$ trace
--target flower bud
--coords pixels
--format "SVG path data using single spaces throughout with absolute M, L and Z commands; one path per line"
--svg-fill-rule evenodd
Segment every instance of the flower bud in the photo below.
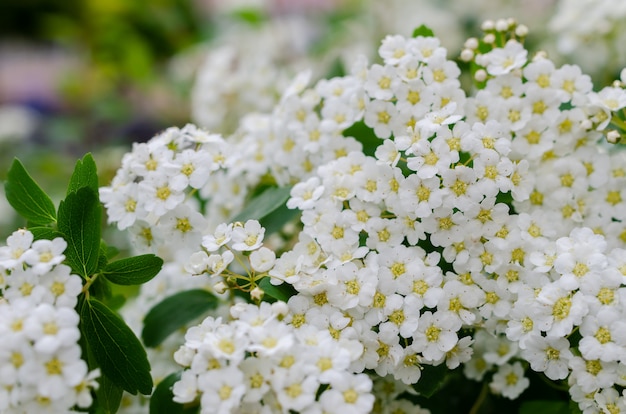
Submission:
M 260 301 L 264 295 L 264 291 L 259 287 L 258 286 L 256 287 L 250 291 L 250 294 L 252 299 Z
M 608 142 L 612 144 L 615 144 L 619 142 L 621 138 L 621 136 L 619 132 L 615 130 L 612 130 L 608 132 L 606 136 Z
M 484 82 L 487 78 L 487 73 L 485 70 L 481 69 L 480 69 L 476 71 L 474 75 L 474 79 L 479 82 Z

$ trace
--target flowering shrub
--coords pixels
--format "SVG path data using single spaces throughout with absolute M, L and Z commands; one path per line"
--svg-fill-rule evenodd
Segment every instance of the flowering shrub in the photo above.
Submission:
M 485 36 L 466 40 L 459 64 L 451 59 L 432 32 L 422 25 L 411 38 L 391 34 L 383 39 L 377 64 L 357 59 L 349 75 L 311 82 L 307 71 L 296 77 L 271 113 L 247 115 L 231 137 L 207 132 L 192 125 L 168 129 L 126 155 L 111 185 L 98 189 L 111 223 L 131 234 L 137 257 L 110 262 L 99 236 L 84 232 L 100 218 L 89 157 L 78 164 L 56 220 L 47 203 L 26 204 L 26 193 L 40 194 L 16 161 L 9 176 L 6 195 L 18 212 L 37 225 L 34 238 L 53 239 L 55 266 L 62 266 L 63 237 L 69 246 L 66 261 L 84 286 L 76 292 L 86 367 L 102 370 L 93 404 L 115 413 L 125 391 L 149 395 L 150 412 L 303 412 L 421 412 L 513 406 L 505 401 L 516 400 L 524 413 L 535 410 L 538 399 L 550 410 L 575 409 L 586 413 L 626 411 L 624 292 L 626 269 L 625 180 L 624 155 L 615 144 L 623 135 L 626 101 L 623 79 L 596 92 L 589 77 L 574 65 L 557 66 L 542 53 L 530 57 L 523 44 L 528 30 L 511 19 L 484 23 Z M 108 284 L 144 284 L 120 310 L 149 351 L 146 355 L 128 326 L 113 314 Z M 37 274 L 50 272 L 48 268 L 24 252 L 24 262 Z M 119 343 L 116 334 L 133 357 L 106 353 L 107 346 Z M 116 357 L 127 361 L 135 372 L 111 363 Z M 67 385 L 97 384 L 88 376 Z M 543 380 L 560 391 L 539 392 Z M 464 73 L 473 77 L 473 87 L 463 88 Z M 5 281 L 16 273 L 4 261 Z M 10 284 L 2 293 L 12 307 Z M 22 244 L 15 235 L 7 249 Z M 68 404 L 90 405 L 86 398 Z M 111 334 L 101 341 L 100 331 Z

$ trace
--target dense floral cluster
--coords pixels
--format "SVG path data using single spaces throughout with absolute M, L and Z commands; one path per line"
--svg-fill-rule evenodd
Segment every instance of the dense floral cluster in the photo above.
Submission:
M 360 369 L 371 369 L 381 376 L 390 374 L 410 384 L 419 380 L 422 365 L 446 363 L 450 369 L 463 363 L 468 378 L 490 381 L 492 391 L 514 399 L 529 385 L 523 373 L 528 365 L 553 380 L 568 379 L 572 397 L 583 408 L 621 407 L 625 400 L 617 393 L 624 385 L 622 371 L 626 343 L 621 332 L 624 315 L 624 187 L 623 153 L 607 151 L 600 142 L 612 116 L 626 106 L 626 92 L 617 85 L 594 93 L 589 78 L 573 65 L 558 67 L 541 55 L 529 62 L 525 48 L 514 37 L 526 34 L 524 29 L 506 21 L 486 25 L 488 50 L 478 50 L 478 41 L 470 40 L 467 47 L 478 68 L 476 77 L 485 87 L 467 99 L 459 86 L 459 68 L 447 59 L 436 38 L 388 36 L 379 50 L 384 62 L 363 70 L 364 121 L 383 141 L 371 158 L 357 151 L 317 169 L 317 175 L 294 186 L 288 205 L 303 210 L 303 231 L 296 247 L 279 258 L 270 274 L 293 285 L 300 293 L 289 300 L 292 316 L 303 326 L 320 323 L 307 317 L 320 311 L 330 315 L 319 328 L 328 329 L 335 338 L 358 338 L 364 346 Z
M 209 403 L 226 411 L 241 401 L 250 402 L 250 410 L 270 410 L 276 404 L 285 410 L 304 410 L 286 397 L 285 377 L 278 358 L 254 368 L 265 379 L 278 372 L 280 380 L 263 380 L 262 392 L 249 387 L 245 381 L 227 383 L 227 378 L 246 378 L 241 366 L 256 361 L 268 347 L 261 342 L 277 330 L 293 341 L 313 334 L 351 356 L 346 364 L 346 373 L 368 372 L 376 384 L 380 380 L 418 385 L 426 366 L 460 367 L 468 379 L 486 382 L 493 393 L 515 400 L 529 385 L 528 368 L 562 384 L 584 412 L 614 411 L 626 408 L 625 383 L 626 337 L 624 334 L 626 294 L 625 155 L 605 142 L 618 142 L 622 134 L 626 93 L 620 81 L 595 93 L 590 78 L 576 65 L 557 66 L 542 53 L 530 59 L 523 44 L 527 29 L 511 20 L 486 21 L 483 39 L 468 39 L 460 56 L 468 64 L 478 88 L 469 95 L 461 88 L 461 68 L 447 56 L 436 37 L 386 36 L 379 50 L 381 62 L 368 64 L 364 58 L 355 61 L 350 75 L 320 81 L 308 88 L 309 74 L 301 73 L 283 94 L 272 114 L 246 116 L 237 132 L 226 140 L 196 141 L 195 149 L 228 154 L 226 167 L 207 171 L 201 184 L 189 182 L 179 188 L 176 172 L 182 170 L 175 160 L 184 144 L 153 152 L 167 155 L 157 172 L 178 165 L 164 181 L 173 192 L 182 192 L 170 204 L 155 200 L 155 189 L 129 199 L 159 205 L 141 216 L 128 210 L 124 190 L 128 185 L 146 188 L 153 179 L 144 171 L 154 155 L 141 158 L 138 144 L 112 186 L 102 191 L 112 221 L 122 228 L 141 218 L 151 226 L 170 223 L 167 239 L 179 227 L 181 216 L 165 219 L 182 207 L 195 236 L 178 242 L 186 248 L 177 261 L 191 274 L 211 276 L 204 282 L 218 294 L 230 290 L 244 290 L 256 301 L 262 298 L 261 281 L 269 276 L 273 285 L 290 284 L 298 293 L 289 298 L 287 312 L 261 304 L 260 307 L 245 306 L 246 315 L 261 315 L 257 326 L 244 317 L 243 305 L 233 307 L 235 323 L 212 317 L 189 331 L 176 361 L 188 368 L 175 386 L 178 402 L 191 402 L 199 399 L 206 411 Z M 293 184 L 287 207 L 300 210 L 302 228 L 289 249 L 262 246 L 265 230 L 257 221 L 223 224 L 240 211 L 252 190 L 259 185 Z M 182 130 L 171 129 L 147 144 L 167 148 L 171 131 L 176 137 L 200 132 L 191 125 Z M 312 398 L 321 383 L 321 372 L 307 370 L 313 384 L 306 401 L 323 410 L 324 400 Z M 187 184 L 202 202 L 194 206 L 184 195 Z M 223 334 L 230 347 L 219 348 Z M 129 174 L 131 164 L 143 172 Z M 327 392 L 341 388 L 333 383 Z
M 372 381 L 366 374 L 352 374 L 348 368 L 361 351 L 350 352 L 348 347 L 340 346 L 326 331 L 297 329 L 281 320 L 289 310 L 282 301 L 271 305 L 265 302 L 259 306 L 241 303 L 230 308 L 234 320 L 227 323 L 220 318 L 208 317 L 199 325 L 188 330 L 185 336 L 185 343 L 174 355 L 176 361 L 187 368 L 174 386 L 175 401 L 186 403 L 191 402 L 200 396 L 202 413 L 227 413 L 236 408 L 240 413 L 275 412 L 335 412 L 358 413 L 369 412 L 373 407 Z
M 79 276 L 70 274 L 70 267 L 60 263 L 65 259 L 63 252 L 68 244 L 61 238 L 34 241 L 33 233 L 25 230 L 18 230 L 8 237 L 5 245 L 0 248 L 0 338 L 0 413 L 66 413 L 77 407 L 86 408 L 92 404 L 91 392 L 97 385 L 95 378 L 99 375 L 98 371 L 88 372 L 87 364 L 81 357 L 79 322 L 79 316 L 74 309 L 82 289 L 82 282 Z
M 188 205 L 193 194 L 202 190 L 210 179 L 212 173 L 224 167 L 228 160 L 228 148 L 220 135 L 208 133 L 190 124 L 181 129 L 173 127 L 169 128 L 146 143 L 135 143 L 131 152 L 124 156 L 121 166 L 109 187 L 100 188 L 100 197 L 107 210 L 109 223 L 116 223 L 120 230 L 129 228 L 134 237 L 134 246 L 139 250 L 156 251 L 166 243 L 175 243 L 178 251 L 183 252 L 196 247 L 207 224 L 195 205 L 193 209 Z M 173 249 L 163 249 L 160 253 L 169 256 Z

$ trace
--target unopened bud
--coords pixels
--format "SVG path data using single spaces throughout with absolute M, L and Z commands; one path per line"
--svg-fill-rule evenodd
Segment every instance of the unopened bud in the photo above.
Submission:
M 626 85 L 626 68 L 625 68 L 621 70 L 620 75 L 620 79 L 623 84 Z
M 256 287 L 250 291 L 250 295 L 252 299 L 259 301 L 261 300 L 264 295 L 265 292 L 259 287 L 258 286 Z
M 485 31 L 493 30 L 495 25 L 493 21 L 494 20 L 486 20 L 482 23 L 481 28 L 484 32 Z
M 616 130 L 612 130 L 608 132 L 606 136 L 608 142 L 612 144 L 615 144 L 619 142 L 621 138 L 621 134 L 617 131 Z
M 522 24 L 521 24 L 516 28 L 515 32 L 516 36 L 521 37 L 526 37 L 528 34 L 529 30 L 527 26 Z
M 214 285 L 213 290 L 218 294 L 222 294 L 228 290 L 228 288 L 227 284 L 222 281 L 220 281 Z
M 465 48 L 473 50 L 477 49 L 479 45 L 478 39 L 474 37 L 470 37 L 472 38 L 469 38 L 465 41 L 464 46 Z
M 465 62 L 469 62 L 473 59 L 474 55 L 474 54 L 473 50 L 469 49 L 463 49 L 460 55 L 460 59 Z
M 484 69 L 480 69 L 476 71 L 474 75 L 474 79 L 478 82 L 484 82 L 487 78 L 487 73 Z
M 484 36 L 483 41 L 488 44 L 493 44 L 495 41 L 495 36 L 493 33 L 489 33 Z
M 509 26 L 508 22 L 504 19 L 498 19 L 495 24 L 495 27 L 496 31 L 500 32 L 504 32 L 508 30 Z

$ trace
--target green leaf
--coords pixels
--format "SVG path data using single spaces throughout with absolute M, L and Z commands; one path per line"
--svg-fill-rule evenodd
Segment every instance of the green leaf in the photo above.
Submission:
M 151 309 L 146 316 L 144 320 L 144 327 L 142 333 L 142 339 L 145 345 L 149 347 L 156 347 L 172 333 L 206 312 L 217 307 L 218 299 L 212 294 L 205 290 L 196 289 L 177 293 L 165 299 Z
M 149 414 L 179 414 L 184 412 L 184 405 L 173 401 L 173 395 L 172 388 L 175 382 L 179 381 L 182 373 L 178 372 L 169 375 L 157 385 L 150 399 L 150 405 Z
M 92 189 L 97 194 L 99 188 L 96 165 L 92 155 L 89 153 L 84 156 L 82 160 L 78 160 L 76 164 L 67 189 L 67 194 L 78 191 L 80 188 L 87 187 Z
M 427 26 L 423 24 L 413 30 L 412 38 L 413 37 L 415 38 L 419 36 L 428 37 L 435 37 L 434 32 Z
M 89 288 L 89 294 L 93 297 L 104 302 L 108 301 L 112 295 L 112 291 L 110 282 L 106 278 L 102 277 L 97 277 L 93 282 Z
M 284 302 L 288 301 L 290 297 L 294 296 L 297 292 L 293 287 L 293 286 L 287 283 L 284 283 L 280 285 L 272 285 L 270 282 L 270 277 L 266 277 L 261 279 L 258 285 L 265 293 L 267 295 L 273 298 Z
M 63 237 L 63 234 L 54 229 L 50 227 L 29 227 L 28 229 L 33 235 L 35 240 L 42 240 L 40 239 L 52 240 L 58 237 Z
M 373 129 L 369 127 L 362 121 L 358 121 L 343 131 L 342 135 L 346 137 L 353 137 L 363 145 L 363 154 L 370 156 L 374 156 L 377 147 L 382 143 L 381 139 L 377 137 Z
M 98 266 L 98 260 L 100 252 L 101 216 L 101 206 L 96 192 L 91 187 L 83 187 L 78 190 L 67 195 L 66 199 L 60 202 L 58 217 L 58 229 L 63 234 L 68 246 L 65 252 L 67 262 L 76 273 L 85 277 L 96 273 Z
M 81 318 L 81 328 L 90 351 L 101 370 L 115 385 L 134 395 L 138 392 L 145 395 L 151 394 L 153 385 L 150 371 L 150 367 L 145 350 L 133 332 L 120 317 L 96 299 L 91 298 L 84 302 L 80 312 Z
M 535 400 L 533 401 L 526 401 L 522 403 L 519 412 L 521 414 L 570 414 L 569 403 L 565 401 L 549 400 Z
M 267 189 L 260 194 L 249 201 L 243 211 L 236 215 L 231 221 L 245 221 L 251 219 L 260 220 L 284 204 L 290 196 L 291 186 L 287 186 L 285 187 L 271 187 Z
M 260 224 L 265 228 L 265 237 L 281 230 L 284 228 L 285 224 L 295 219 L 301 215 L 302 211 L 297 209 L 290 209 L 284 204 L 260 220 Z
M 444 363 L 437 366 L 429 365 L 424 365 L 422 371 L 421 376 L 418 382 L 411 386 L 422 396 L 428 398 L 434 395 L 441 387 L 445 382 L 450 371 Z
M 96 392 L 96 400 L 102 411 L 107 414 L 113 414 L 117 412 L 120 406 L 123 394 L 123 389 L 114 383 L 108 376 L 101 374 L 98 380 L 99 386 Z
M 153 254 L 142 255 L 118 260 L 106 265 L 102 271 L 106 278 L 115 284 L 124 285 L 132 285 L 145 283 L 150 280 L 159 273 L 163 264 L 163 260 Z
M 14 159 L 11 167 L 8 172 L 5 184 L 5 193 L 7 200 L 14 209 L 19 214 L 27 220 L 37 225 L 44 225 L 52 223 L 56 221 L 55 206 L 50 198 L 39 186 L 32 178 L 18 159 Z

